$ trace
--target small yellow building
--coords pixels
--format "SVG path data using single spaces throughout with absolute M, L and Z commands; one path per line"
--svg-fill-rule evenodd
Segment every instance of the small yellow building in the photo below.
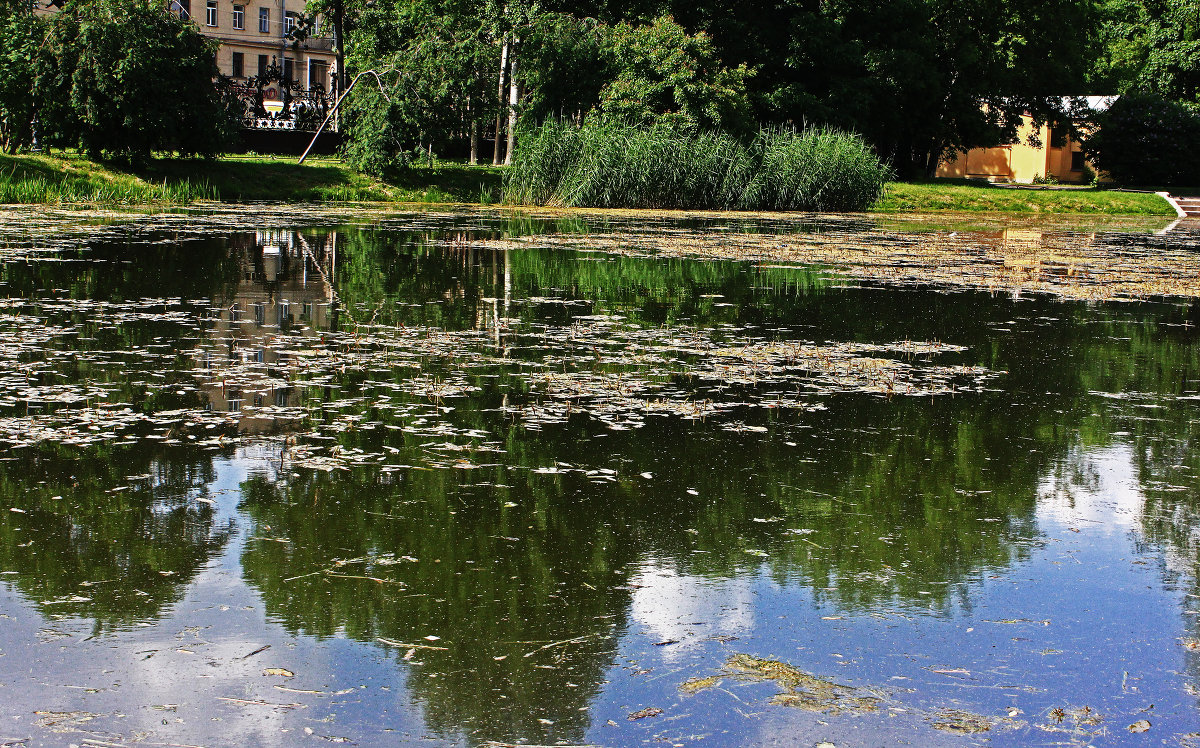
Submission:
M 1079 142 L 1068 137 L 1062 145 L 1053 145 L 1054 133 L 1048 125 L 1035 128 L 1030 117 L 1025 116 L 1019 132 L 1017 143 L 957 152 L 954 156 L 941 162 L 936 173 L 936 177 L 978 179 L 994 182 L 1029 183 L 1048 178 L 1061 183 L 1084 183 L 1087 170 L 1096 171 L 1086 160 Z M 1105 108 L 1112 101 L 1112 97 L 1086 97 L 1090 107 L 1094 109 Z M 1037 141 L 1040 145 L 1031 145 L 1031 136 Z

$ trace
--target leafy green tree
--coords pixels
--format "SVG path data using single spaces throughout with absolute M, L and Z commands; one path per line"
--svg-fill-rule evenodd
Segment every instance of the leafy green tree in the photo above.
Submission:
M 1181 2 L 1158 0 L 1109 0 L 1103 4 L 1100 17 L 1101 54 L 1093 72 L 1093 79 L 1104 93 L 1151 92 L 1170 99 L 1193 101 L 1200 99 L 1200 7 L 1194 2 Z
M 35 111 L 34 74 L 38 58 L 42 55 L 42 44 L 45 34 L 45 23 L 30 14 L 24 4 L 8 0 L 0 4 L 0 150 L 10 152 L 30 144 L 32 137 Z
M 486 24 L 477 16 L 478 6 L 469 0 L 438 0 L 419 2 L 381 0 L 359 13 L 351 47 L 350 65 L 353 70 L 375 70 L 381 73 L 378 86 L 372 81 L 362 81 L 349 98 L 346 107 L 348 140 L 345 152 L 348 160 L 359 169 L 376 174 L 407 163 L 419 150 L 427 151 L 465 133 L 471 121 L 481 122 L 495 115 L 495 108 L 483 105 L 488 98 L 484 72 L 493 68 L 492 57 L 499 54 L 489 41 Z
M 734 68 L 723 66 L 711 37 L 705 33 L 690 34 L 670 17 L 660 17 L 648 25 L 616 24 L 609 33 L 609 51 L 614 61 L 615 75 L 600 92 L 600 108 L 605 114 L 639 124 L 660 123 L 683 129 L 727 129 L 746 132 L 751 124 L 747 84 L 753 73 L 744 63 Z
M 615 74 L 609 43 L 609 27 L 591 17 L 580 18 L 567 13 L 548 14 L 526 32 L 526 41 L 522 48 L 524 64 L 520 74 L 525 90 L 521 113 L 523 127 L 535 126 L 549 118 L 580 120 L 600 103 L 601 92 Z
M 46 47 L 52 59 L 39 69 L 36 84 L 39 99 L 46 105 L 40 117 L 47 134 L 57 145 L 79 147 L 93 157 L 105 156 L 134 163 L 147 162 L 153 150 L 167 150 L 189 155 L 212 155 L 223 148 L 235 132 L 235 104 L 218 83 L 219 74 L 215 62 L 216 43 L 202 36 L 192 23 L 180 19 L 158 5 L 136 0 L 75 0 L 51 19 Z

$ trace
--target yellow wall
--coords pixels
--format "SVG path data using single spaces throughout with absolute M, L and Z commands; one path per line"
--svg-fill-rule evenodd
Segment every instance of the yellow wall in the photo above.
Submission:
M 960 151 L 939 165 L 935 176 L 949 178 L 970 178 L 1001 182 L 1031 183 L 1037 178 L 1050 176 L 1061 182 L 1082 182 L 1084 177 L 1083 170 L 1072 170 L 1073 154 L 1081 149 L 1079 143 L 1070 139 L 1061 147 L 1050 146 L 1052 131 L 1046 126 L 1035 129 L 1027 116 L 1018 132 L 1019 143 L 988 148 L 976 148 L 964 153 Z M 1029 145 L 1029 136 L 1036 134 L 1041 146 Z

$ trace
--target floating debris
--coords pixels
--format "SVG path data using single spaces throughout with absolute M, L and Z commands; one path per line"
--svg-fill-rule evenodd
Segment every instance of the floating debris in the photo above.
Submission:
M 877 710 L 883 699 L 880 693 L 873 690 L 843 685 L 808 673 L 784 662 L 758 658 L 741 653 L 730 656 L 726 661 L 725 667 L 729 674 L 744 678 L 774 681 L 781 689 L 780 693 L 771 698 L 770 703 L 833 715 L 863 713 Z
M 936 713 L 931 719 L 931 724 L 934 729 L 957 734 L 975 734 L 990 731 L 996 724 L 991 718 L 965 711 L 953 709 L 945 709 Z
M 663 710 L 656 707 L 648 707 L 632 713 L 627 718 L 628 720 L 633 721 L 639 720 L 644 718 L 658 716 L 663 714 Z
M 687 694 L 691 694 L 712 688 L 720 684 L 723 680 L 723 676 L 718 675 L 701 678 L 691 678 L 680 685 L 680 690 Z

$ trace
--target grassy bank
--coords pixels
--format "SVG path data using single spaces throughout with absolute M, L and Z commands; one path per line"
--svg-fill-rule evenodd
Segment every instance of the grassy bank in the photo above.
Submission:
M 230 156 L 217 159 L 160 159 L 141 169 L 129 171 L 72 154 L 0 156 L 0 203 L 65 204 L 183 205 L 199 200 L 312 202 L 357 201 L 460 203 L 491 202 L 500 196 L 500 170 L 440 162 L 433 168 L 412 169 L 388 183 L 353 171 L 335 159 L 313 158 L 298 166 L 294 157 Z
M 292 157 L 231 156 L 209 161 L 162 159 L 135 173 L 73 155 L 0 155 L 0 203 L 130 205 L 184 205 L 198 200 L 314 202 L 345 201 L 491 203 L 499 200 L 503 169 L 439 162 L 432 168 L 414 168 L 387 183 L 352 171 L 336 159 L 311 159 L 300 167 Z M 1015 189 L 977 184 L 891 182 L 872 210 L 887 213 L 929 213 L 948 212 L 981 213 L 1132 215 L 1175 215 L 1165 201 L 1152 194 L 1096 190 Z
M 1088 188 L 1072 189 L 1049 189 L 957 183 L 941 181 L 918 183 L 895 182 L 887 184 L 884 195 L 874 208 L 876 212 L 900 213 L 963 212 L 1126 215 L 1174 216 L 1175 212 L 1166 201 L 1154 194 Z

